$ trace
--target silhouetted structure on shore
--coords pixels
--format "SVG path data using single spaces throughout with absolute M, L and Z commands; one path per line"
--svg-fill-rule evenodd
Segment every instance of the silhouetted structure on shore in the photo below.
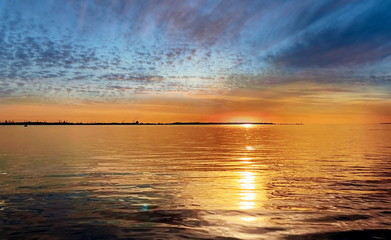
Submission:
M 116 122 L 74 122 L 60 121 L 56 122 L 36 121 L 25 121 L 21 122 L 7 121 L 3 121 L 5 122 L 0 122 L 0 125 L 22 125 L 26 126 L 31 125 L 138 125 L 139 123 L 138 121 L 129 123 L 120 122 L 122 123 Z

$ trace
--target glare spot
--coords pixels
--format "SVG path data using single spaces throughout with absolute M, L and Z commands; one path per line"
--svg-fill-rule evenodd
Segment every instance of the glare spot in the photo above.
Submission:
M 245 146 L 246 150 L 254 150 L 254 147 L 250 146 L 246 146 L 246 148 Z
M 248 128 L 252 127 L 252 124 L 242 124 L 243 127 Z
M 255 185 L 251 182 L 252 183 L 245 183 L 241 184 L 242 188 L 247 190 L 251 190 L 255 189 Z
M 253 163 L 250 161 L 254 159 L 251 157 L 242 157 L 238 159 L 242 162 L 240 163 L 247 164 L 241 167 L 244 168 L 249 168 L 252 166 L 247 165 Z
M 249 222 L 254 221 L 257 219 L 254 217 L 242 217 L 241 219 L 244 221 Z
M 240 209 L 251 209 L 255 207 L 255 203 L 253 202 L 249 202 L 245 201 L 247 202 L 241 202 L 240 205 Z
M 148 204 L 144 203 L 142 206 L 142 210 L 143 212 L 148 211 L 148 206 L 149 208 Z
M 248 201 L 252 201 L 256 199 L 256 193 L 254 192 L 242 192 L 244 193 L 240 193 L 242 201 L 243 200 Z

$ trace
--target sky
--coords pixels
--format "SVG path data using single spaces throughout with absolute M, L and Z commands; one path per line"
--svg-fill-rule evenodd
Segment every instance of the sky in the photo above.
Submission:
M 377 0 L 343 0 L 337 1 L 287 0 L 51 0 L 0 1 L 0 120 L 29 121 L 79 121 L 92 122 L 114 121 L 118 122 L 235 121 L 324 123 L 368 123 L 391 122 L 391 1 Z

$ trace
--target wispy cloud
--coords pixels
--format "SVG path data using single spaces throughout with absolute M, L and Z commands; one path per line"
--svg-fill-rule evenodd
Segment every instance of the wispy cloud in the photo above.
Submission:
M 369 63 L 375 63 L 387 57 L 391 56 L 391 44 L 389 40 L 391 37 L 391 20 L 389 17 L 389 11 L 391 8 L 391 2 L 383 1 L 372 6 L 359 10 L 352 7 L 352 10 L 346 9 L 344 14 L 352 16 L 345 22 L 343 16 L 330 21 L 311 31 L 307 31 L 297 38 L 293 44 L 279 53 L 272 57 L 272 61 L 278 66 L 287 67 L 304 68 L 317 67 L 321 68 L 338 67 L 354 67 L 358 65 Z M 357 10 L 361 14 L 356 14 Z
M 391 9 L 391 2 L 378 0 L 368 1 L 318 1 L 306 0 L 302 1 L 198 0 L 193 1 L 171 0 L 120 1 L 98 0 L 76 1 L 5 1 L 0 3 L 0 98 L 18 98 L 28 96 L 92 100 L 128 99 L 138 95 L 150 95 L 175 92 L 194 94 L 208 93 L 213 94 L 244 88 L 261 89 L 265 87 L 301 82 L 324 84 L 333 84 L 329 92 L 340 92 L 344 83 L 356 86 L 379 85 L 389 89 L 391 73 L 388 67 L 391 63 L 391 18 L 387 16 Z

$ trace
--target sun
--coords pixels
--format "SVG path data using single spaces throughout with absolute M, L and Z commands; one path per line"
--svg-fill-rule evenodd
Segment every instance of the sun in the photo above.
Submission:
M 241 125 L 245 128 L 250 128 L 254 125 L 252 124 L 246 123 L 248 124 L 243 124 Z

